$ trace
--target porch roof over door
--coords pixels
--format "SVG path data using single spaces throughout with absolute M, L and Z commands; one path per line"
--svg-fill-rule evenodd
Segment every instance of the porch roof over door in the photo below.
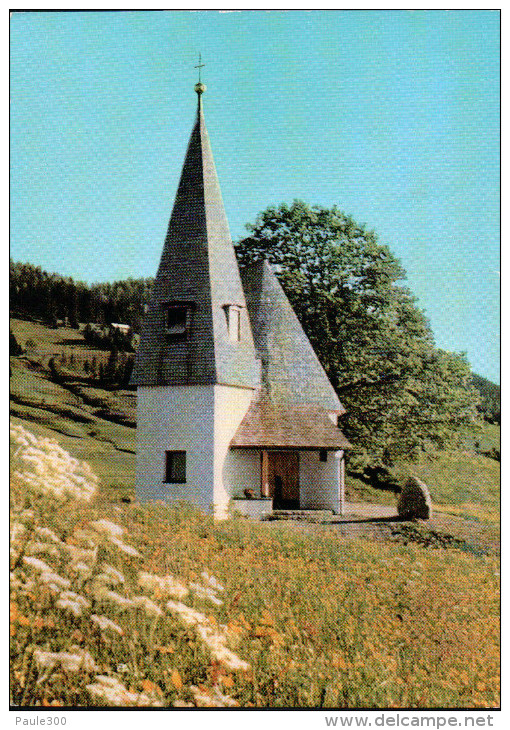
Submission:
M 346 437 L 331 420 L 328 411 L 318 406 L 302 405 L 274 404 L 267 398 L 255 398 L 230 444 L 231 448 L 254 448 L 261 449 L 286 448 L 306 450 L 311 449 L 342 450 L 352 448 Z

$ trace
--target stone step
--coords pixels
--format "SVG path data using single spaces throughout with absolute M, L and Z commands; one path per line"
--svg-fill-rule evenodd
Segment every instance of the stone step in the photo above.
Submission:
M 333 514 L 333 510 L 300 510 L 296 509 L 292 510 L 280 510 L 273 510 L 271 514 L 266 516 L 265 519 L 270 520 L 295 520 L 317 522 L 331 521 Z

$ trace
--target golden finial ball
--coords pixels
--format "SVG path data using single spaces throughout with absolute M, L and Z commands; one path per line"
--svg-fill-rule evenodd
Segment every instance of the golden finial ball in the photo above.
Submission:
M 194 88 L 197 94 L 201 95 L 202 94 L 205 92 L 207 88 L 206 85 L 200 82 L 196 84 Z

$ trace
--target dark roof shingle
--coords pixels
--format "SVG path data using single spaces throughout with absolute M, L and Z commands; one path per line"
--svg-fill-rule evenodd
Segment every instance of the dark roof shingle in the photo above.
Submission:
M 196 120 L 190 139 L 150 304 L 142 326 L 139 346 L 131 383 L 135 385 L 198 385 L 219 383 L 255 388 L 258 384 L 258 372 L 250 324 L 246 309 L 243 291 L 202 110 L 200 98 Z M 181 337 L 169 337 L 165 330 L 165 316 L 168 305 L 186 302 L 189 310 L 189 327 Z M 229 338 L 225 308 L 229 304 L 241 304 L 241 340 L 233 343 Z
M 349 442 L 331 419 L 345 412 L 336 394 L 283 290 L 268 263 L 263 261 L 241 269 L 241 276 L 251 323 L 257 355 L 261 361 L 261 373 L 262 385 L 260 392 L 255 395 L 249 410 L 231 442 L 231 447 L 282 448 L 310 448 L 341 449 L 350 448 Z
M 246 448 L 269 449 L 280 448 L 341 450 L 351 448 L 351 445 L 344 435 L 331 420 L 327 410 L 316 406 L 289 404 L 274 405 L 268 397 L 256 396 L 230 444 L 231 448 Z

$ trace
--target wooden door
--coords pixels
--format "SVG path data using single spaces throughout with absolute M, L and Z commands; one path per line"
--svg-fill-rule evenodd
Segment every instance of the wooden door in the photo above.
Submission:
M 295 509 L 299 508 L 299 453 L 291 451 L 268 452 L 268 473 L 269 495 L 273 497 L 273 509 Z

